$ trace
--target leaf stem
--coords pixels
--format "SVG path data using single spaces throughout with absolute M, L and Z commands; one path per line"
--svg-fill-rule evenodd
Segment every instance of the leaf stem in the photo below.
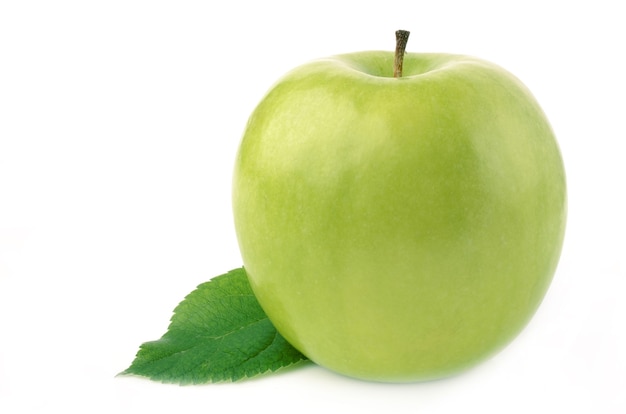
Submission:
M 398 30 L 395 32 L 396 38 L 396 45 L 394 63 L 394 78 L 398 78 L 402 77 L 403 61 L 406 47 L 410 33 L 409 31 L 403 30 Z

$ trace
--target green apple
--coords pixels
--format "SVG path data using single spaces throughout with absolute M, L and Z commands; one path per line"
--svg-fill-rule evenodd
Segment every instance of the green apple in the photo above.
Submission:
M 289 342 L 317 364 L 347 376 L 385 382 L 429 380 L 452 375 L 476 365 L 504 347 L 522 330 L 535 312 L 549 287 L 560 255 L 566 220 L 566 186 L 564 168 L 558 145 L 544 113 L 527 88 L 509 72 L 489 62 L 462 55 L 406 53 L 402 77 L 393 77 L 394 53 L 371 50 L 312 61 L 288 73 L 267 93 L 249 119 L 236 159 L 233 186 L 233 207 L 236 231 L 243 261 L 254 292 L 275 327 Z

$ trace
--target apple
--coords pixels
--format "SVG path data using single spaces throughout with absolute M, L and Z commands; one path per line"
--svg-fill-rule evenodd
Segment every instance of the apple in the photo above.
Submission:
M 394 382 L 431 380 L 457 374 L 494 355 L 520 333 L 542 301 L 557 267 L 566 225 L 566 182 L 561 153 L 545 114 L 527 88 L 510 73 L 496 65 L 477 58 L 455 54 L 406 53 L 375 51 L 350 53 L 317 60 L 292 70 L 272 87 L 250 117 L 237 154 L 233 177 L 233 212 L 240 251 L 254 293 L 273 324 L 290 343 L 317 364 L 344 375 L 373 381 Z

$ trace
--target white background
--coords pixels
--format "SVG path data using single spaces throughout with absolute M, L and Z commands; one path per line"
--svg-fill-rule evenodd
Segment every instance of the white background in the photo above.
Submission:
M 317 1 L 303 2 L 249 1 L 3 1 L 0 5 L 0 413 L 69 412 L 99 413 L 252 411 L 297 412 L 489 412 L 626 412 L 626 334 L 625 145 L 624 16 L 617 1 L 492 1 Z M 313 365 L 242 383 L 182 387 L 115 375 L 130 364 L 140 344 L 164 334 L 174 306 L 198 284 L 241 265 L 230 212 L 230 184 L 233 158 L 248 116 L 270 85 L 289 69 L 314 58 L 350 51 L 393 48 L 395 29 L 412 30 L 408 50 L 472 54 L 503 65 L 524 81 L 541 103 L 559 139 L 567 171 L 569 190 L 569 221 L 562 259 L 546 299 L 527 329 L 503 352 L 470 372 L 448 380 L 419 384 L 385 385 L 346 379 Z

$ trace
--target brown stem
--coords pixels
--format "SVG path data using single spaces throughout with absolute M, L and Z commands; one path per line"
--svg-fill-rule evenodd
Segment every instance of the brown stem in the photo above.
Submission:
M 410 33 L 409 31 L 403 30 L 399 30 L 395 32 L 396 38 L 396 44 L 394 64 L 394 77 L 397 78 L 402 77 L 403 61 L 406 47 Z

